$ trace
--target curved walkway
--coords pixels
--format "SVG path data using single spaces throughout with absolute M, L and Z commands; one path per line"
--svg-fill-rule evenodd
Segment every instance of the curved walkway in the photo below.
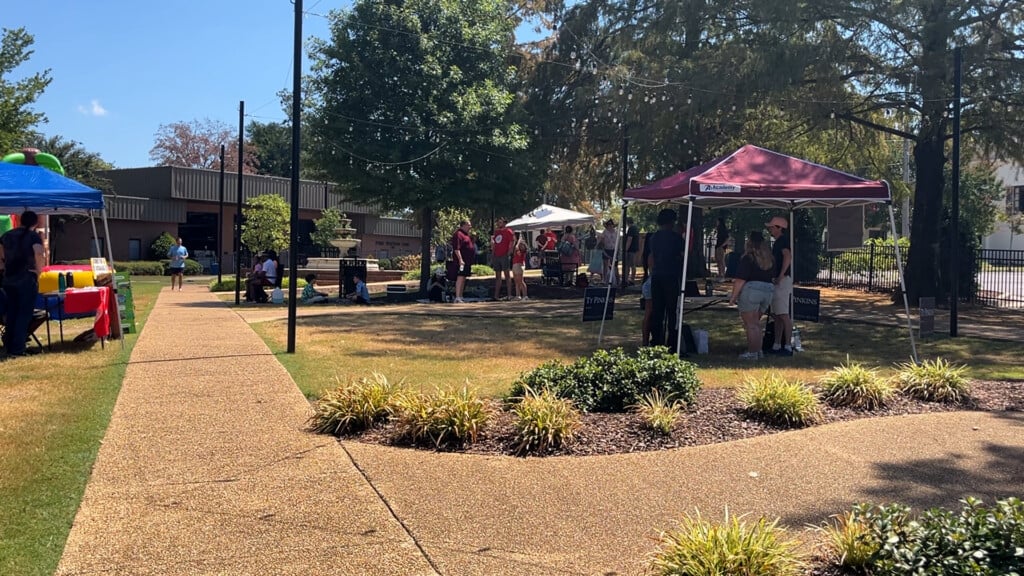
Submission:
M 650 539 L 684 513 L 698 509 L 713 519 L 728 511 L 777 516 L 791 528 L 819 522 L 859 501 L 901 501 L 915 506 L 954 505 L 960 496 L 976 495 L 986 499 L 1021 494 L 1024 471 L 1024 414 L 949 413 L 855 421 L 724 444 L 658 452 L 579 458 L 518 459 L 424 452 L 333 440 L 303 431 L 309 405 L 276 359 L 240 316 L 205 291 L 186 288 L 186 292 L 162 292 L 135 349 L 112 419 L 57 574 L 420 574 L 467 575 L 640 574 L 656 544 Z

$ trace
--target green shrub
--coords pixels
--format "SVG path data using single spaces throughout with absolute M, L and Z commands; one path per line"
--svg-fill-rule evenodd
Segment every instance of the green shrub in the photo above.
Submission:
M 763 518 L 751 525 L 734 516 L 726 515 L 724 525 L 714 525 L 697 515 L 684 517 L 676 531 L 662 533 L 660 538 L 661 548 L 653 560 L 651 567 L 654 573 L 663 576 L 720 576 L 724 575 L 797 576 L 804 573 L 805 561 L 798 551 L 799 544 L 786 536 L 786 532 L 778 526 L 778 520 L 769 522 Z
M 941 509 L 928 510 L 916 519 L 912 519 L 909 508 L 901 505 L 877 506 L 860 505 L 854 508 L 853 517 L 867 526 L 878 548 L 869 561 L 869 571 L 877 576 L 892 576 L 910 574 L 917 576 L 999 576 L 1022 573 L 1024 569 L 1024 505 L 1017 497 L 998 501 L 994 507 L 986 507 L 980 500 L 969 498 L 961 501 L 962 507 L 959 513 Z
M 851 511 L 834 517 L 834 522 L 828 525 L 823 529 L 829 550 L 836 559 L 836 563 L 845 569 L 863 572 L 868 568 L 873 557 L 880 548 L 880 543 L 872 533 L 866 522 L 859 518 Z
M 211 292 L 233 292 L 236 286 L 234 274 L 223 277 L 219 284 L 216 279 L 211 280 L 209 284 L 209 288 Z M 282 279 L 282 289 L 287 292 L 290 285 L 290 280 L 287 276 Z M 300 278 L 297 281 L 297 288 L 300 290 L 305 287 L 307 283 L 304 279 Z M 245 288 L 245 279 L 243 276 L 241 290 L 244 294 Z
M 159 276 L 165 274 L 165 267 L 158 261 L 128 261 L 124 262 L 114 262 L 114 269 L 119 272 L 127 272 L 134 276 Z
M 159 260 L 167 258 L 169 249 L 176 244 L 176 238 L 167 232 L 162 232 L 151 244 L 149 248 L 150 256 L 151 260 Z
M 846 406 L 871 410 L 885 406 L 895 392 L 893 387 L 884 379 L 878 375 L 877 369 L 867 367 L 857 362 L 850 362 L 848 358 L 846 363 L 835 368 L 819 381 L 822 399 L 834 406 Z
M 421 267 L 422 259 L 421 255 L 417 254 L 410 254 L 391 258 L 389 264 L 394 267 L 393 270 L 419 271 Z
M 396 418 L 399 434 L 416 442 L 429 438 L 437 446 L 447 443 L 473 443 L 491 419 L 493 411 L 486 401 L 479 398 L 475 392 L 466 387 L 459 389 L 437 389 L 435 393 L 430 395 L 419 393 L 405 395 L 401 402 Z
M 394 414 L 406 390 L 402 383 L 393 384 L 383 374 L 373 373 L 370 379 L 364 378 L 355 382 L 344 383 L 329 391 L 319 398 L 314 407 L 315 411 L 308 421 L 311 430 L 318 433 L 343 434 L 366 429 Z
M 196 260 L 186 259 L 185 262 L 184 275 L 189 276 L 199 275 L 202 274 L 203 268 Z M 161 259 L 159 262 L 161 269 L 160 274 L 166 274 L 168 270 L 168 266 L 171 261 L 168 259 Z
M 918 364 L 911 362 L 896 365 L 900 372 L 896 376 L 897 386 L 905 393 L 920 400 L 952 403 L 964 401 L 969 397 L 970 387 L 964 375 L 967 367 L 962 365 L 953 365 L 941 358 L 931 361 L 926 360 Z
M 758 377 L 748 378 L 737 394 L 737 398 L 743 405 L 748 414 L 765 421 L 788 426 L 803 426 L 817 421 L 820 416 L 820 404 L 812 389 L 800 381 L 789 381 L 775 372 Z
M 474 264 L 471 268 L 472 277 L 478 277 L 493 278 L 495 271 L 490 266 L 479 264 Z M 402 278 L 404 280 L 419 280 L 421 277 L 421 272 L 418 268 L 405 273 Z M 444 270 L 444 266 L 431 266 L 431 273 L 433 274 L 440 269 Z
M 595 351 L 590 357 L 581 358 L 569 366 L 556 361 L 543 364 L 534 370 L 524 374 L 513 384 L 511 396 L 522 396 L 527 387 L 536 390 L 549 389 L 559 397 L 571 399 L 576 407 L 584 411 L 621 412 L 631 405 L 638 403 L 645 392 L 656 389 L 686 404 L 692 404 L 700 387 L 695 365 L 680 359 L 663 347 L 641 348 L 634 357 L 626 354 L 622 348 Z
M 516 449 L 518 454 L 534 451 L 542 453 L 550 449 L 557 448 L 572 441 L 580 425 L 580 415 L 569 400 L 557 398 L 550 390 L 543 390 L 538 393 L 528 389 L 524 395 L 513 408 L 518 444 Z
M 663 395 L 658 389 L 653 389 L 642 397 L 639 402 L 631 407 L 643 420 L 646 427 L 664 434 L 670 434 L 681 414 L 683 406 L 679 401 L 674 399 L 671 394 Z

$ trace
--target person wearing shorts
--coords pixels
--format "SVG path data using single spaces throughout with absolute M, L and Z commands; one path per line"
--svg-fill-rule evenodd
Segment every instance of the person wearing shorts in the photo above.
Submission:
M 516 296 L 516 300 L 528 300 L 527 291 L 524 275 L 524 270 L 529 250 L 528 244 L 521 235 L 516 241 L 512 256 L 512 270 L 515 282 Z
M 503 273 L 507 287 L 506 299 L 511 300 L 513 292 L 513 282 L 511 271 L 510 258 L 514 241 L 514 233 L 506 226 L 507 220 L 502 217 L 496 221 L 497 226 L 491 238 L 492 246 L 492 256 L 491 263 L 495 273 L 494 301 L 500 300 L 501 288 L 502 283 L 501 278 Z
M 464 303 L 463 294 L 467 278 L 471 276 L 473 263 L 476 257 L 476 245 L 469 233 L 472 223 L 468 220 L 463 220 L 453 235 L 451 242 L 457 271 L 456 275 L 455 296 L 454 303 Z
M 758 231 L 751 231 L 746 242 L 744 254 L 740 261 L 734 280 L 732 293 L 729 300 L 730 305 L 737 305 L 746 336 L 747 351 L 740 354 L 740 360 L 755 360 L 761 357 L 762 340 L 760 326 L 760 318 L 772 303 L 774 288 L 772 277 L 774 266 L 773 258 L 763 234 Z
M 170 260 L 168 268 L 171 278 L 171 290 L 175 290 L 175 279 L 177 279 L 177 290 L 182 291 L 183 274 L 185 267 L 185 261 L 188 256 L 188 251 L 183 245 L 183 241 L 181 237 L 176 238 L 176 245 L 170 247 L 166 255 Z
M 651 286 L 651 278 L 649 277 L 643 281 L 641 288 L 641 299 L 644 304 L 643 309 L 644 314 L 642 324 L 642 346 L 648 346 L 650 343 L 650 336 L 651 332 L 650 327 L 653 309 Z
M 793 289 L 791 237 L 788 228 L 789 224 L 787 220 L 780 216 L 774 216 L 766 225 L 770 235 L 775 239 L 772 248 L 774 263 L 773 283 L 775 287 L 772 305 L 773 316 L 776 322 L 775 327 L 775 339 L 771 353 L 786 356 L 792 356 L 791 339 L 793 324 L 790 312 L 790 305 Z

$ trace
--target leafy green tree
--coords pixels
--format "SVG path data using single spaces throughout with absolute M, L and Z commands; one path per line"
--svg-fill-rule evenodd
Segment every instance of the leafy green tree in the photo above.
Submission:
M 176 244 L 176 238 L 167 232 L 162 232 L 151 244 L 149 250 L 150 260 L 158 261 L 167 258 L 167 254 L 170 248 Z
M 25 140 L 24 144 L 55 156 L 59 159 L 67 176 L 89 186 L 108 192 L 115 192 L 109 179 L 99 176 L 97 172 L 114 169 L 113 165 L 103 159 L 99 154 L 86 150 L 81 143 L 58 136 L 45 137 L 40 134 L 34 134 Z
M 28 135 L 33 127 L 46 120 L 44 113 L 32 111 L 31 107 L 51 82 L 49 69 L 35 73 L 13 82 L 7 79 L 17 68 L 29 60 L 33 52 L 30 48 L 34 42 L 34 38 L 23 28 L 10 29 L 4 28 L 0 32 L 0 156 L 12 152 L 20 141 Z
M 313 244 L 324 248 L 332 247 L 331 241 L 338 237 L 336 230 L 340 225 L 344 216 L 337 207 L 331 207 L 323 210 L 321 218 L 314 220 L 314 231 L 310 233 L 310 237 Z
M 259 174 L 287 178 L 291 177 L 291 128 L 286 122 L 271 122 L 263 123 L 253 120 L 246 127 L 248 141 L 253 147 L 257 167 L 255 171 Z
M 258 253 L 267 250 L 283 251 L 289 244 L 290 222 L 290 211 L 289 206 L 284 199 L 279 196 L 271 194 L 265 194 L 249 199 L 243 208 L 242 243 L 254 253 Z
M 954 46 L 962 46 L 964 107 L 961 120 L 963 133 L 989 155 L 1015 159 L 1024 158 L 1024 145 L 1016 128 L 1024 121 L 1024 95 L 1019 88 L 1024 80 L 1024 10 L 1017 0 L 913 0 L 902 2 L 879 0 L 814 0 L 802 5 L 808 11 L 792 10 L 792 16 L 814 28 L 820 40 L 818 61 L 807 68 L 806 92 L 817 105 L 819 116 L 830 115 L 912 141 L 916 177 L 910 247 L 907 272 L 908 294 L 913 302 L 920 296 L 946 297 L 946 283 L 939 280 L 948 259 L 940 249 L 946 165 L 952 133 L 953 62 Z M 884 110 L 898 110 L 906 119 L 902 125 L 880 122 L 873 116 Z M 848 94 L 855 87 L 857 95 Z
M 508 59 L 518 18 L 512 14 L 512 5 L 496 0 L 392 0 L 385 2 L 359 0 L 350 11 L 331 12 L 331 40 L 313 43 L 312 70 L 309 80 L 311 155 L 313 166 L 343 187 L 345 197 L 391 210 L 414 210 L 423 228 L 423 289 L 427 278 L 433 211 L 443 206 L 464 207 L 485 205 L 499 209 L 522 204 L 523 180 L 517 176 L 515 152 L 527 147 L 527 136 L 521 125 L 514 120 L 516 71 Z

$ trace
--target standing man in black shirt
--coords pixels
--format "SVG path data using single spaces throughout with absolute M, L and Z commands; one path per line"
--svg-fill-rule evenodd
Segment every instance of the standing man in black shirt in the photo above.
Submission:
M 769 233 L 774 239 L 772 250 L 774 261 L 773 281 L 774 287 L 772 305 L 772 313 L 775 320 L 775 339 L 772 350 L 773 354 L 792 356 L 791 339 L 793 324 L 790 312 L 790 304 L 793 291 L 791 237 L 788 229 L 789 223 L 784 217 L 774 216 L 766 225 Z
M 651 345 L 666 345 L 666 331 L 668 334 L 668 346 L 671 351 L 676 352 L 677 336 L 677 306 L 681 287 L 683 257 L 685 248 L 682 236 L 673 229 L 678 215 L 671 209 L 664 209 L 659 212 L 657 219 L 658 230 L 651 235 L 649 240 L 650 250 L 647 263 L 651 281 L 652 312 L 651 319 Z
M 0 269 L 3 273 L 2 285 L 7 297 L 7 307 L 5 323 L 4 345 L 8 356 L 25 356 L 29 325 L 32 318 L 38 291 L 38 276 L 45 264 L 42 238 L 36 231 L 38 224 L 38 217 L 35 212 L 26 211 L 21 215 L 19 228 L 7 232 L 0 239 Z
M 625 239 L 625 252 L 623 276 L 623 286 L 634 284 L 636 280 L 637 256 L 640 246 L 640 237 L 639 228 L 635 225 L 634 221 L 631 217 L 627 217 L 624 222 L 626 226 Z

